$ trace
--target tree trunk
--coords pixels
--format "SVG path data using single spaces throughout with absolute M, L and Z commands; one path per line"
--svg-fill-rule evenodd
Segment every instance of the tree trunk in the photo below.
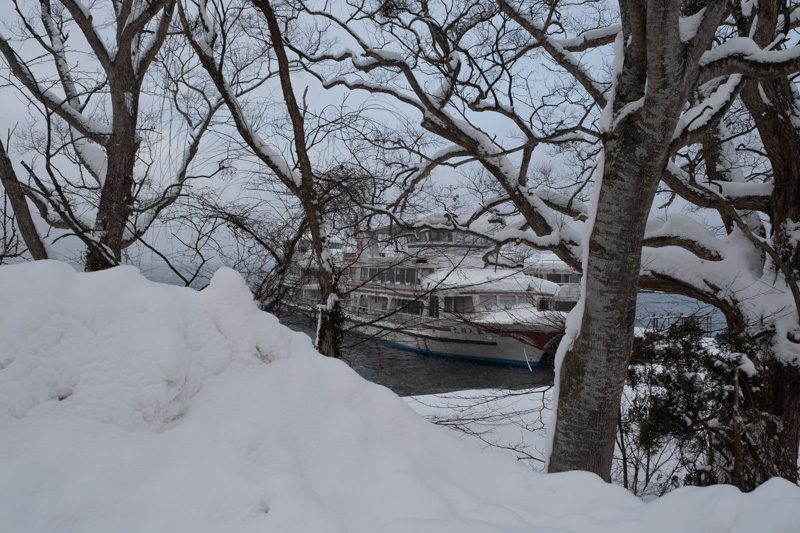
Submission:
M 765 402 L 764 409 L 780 423 L 766 425 L 773 430 L 767 434 L 762 447 L 757 445 L 756 453 L 766 451 L 769 456 L 762 459 L 774 467 L 774 471 L 765 475 L 763 479 L 759 480 L 759 484 L 774 476 L 779 476 L 798 484 L 798 456 L 800 452 L 800 386 L 800 373 L 795 366 L 781 363 L 771 358 L 765 379 Z
M 644 229 L 658 180 L 654 178 L 666 162 L 667 149 L 664 143 L 648 143 L 642 135 L 630 134 L 639 129 L 630 125 L 620 139 L 610 138 L 605 145 L 606 160 L 597 205 L 597 212 L 588 246 L 588 261 L 584 268 L 585 284 L 585 304 L 580 331 L 572 346 L 566 353 L 560 367 L 558 402 L 553 445 L 548 467 L 550 472 L 573 470 L 589 470 L 609 482 L 622 392 L 633 341 L 633 332 Z
M 343 334 L 343 321 L 334 272 L 327 234 L 324 229 L 324 217 L 316 190 L 315 177 L 305 137 L 304 113 L 297 102 L 291 80 L 291 69 L 283 41 L 283 34 L 276 15 L 269 1 L 252 2 L 265 16 L 270 32 L 271 41 L 279 68 L 278 72 L 286 108 L 292 122 L 294 146 L 301 178 L 301 184 L 294 183 L 292 176 L 285 176 L 281 179 L 300 200 L 307 219 L 317 266 L 317 276 L 321 292 L 321 302 L 318 310 L 320 314 L 316 342 L 316 348 L 324 355 L 332 357 L 341 357 L 341 338 Z
M 332 357 L 341 357 L 341 339 L 343 331 L 343 318 L 333 271 L 334 267 L 330 259 L 330 253 L 327 236 L 322 225 L 322 217 L 318 207 L 318 202 L 312 186 L 298 191 L 308 223 L 317 270 L 317 278 L 320 288 L 321 296 L 318 311 L 320 313 L 317 331 L 316 347 L 318 351 L 324 355 Z
M 708 4 L 702 25 L 689 43 L 680 39 L 679 24 L 681 3 L 676 1 L 624 2 L 620 3 L 624 30 L 621 69 L 615 80 L 611 119 L 604 141 L 604 167 L 595 206 L 595 214 L 584 261 L 584 308 L 579 332 L 561 361 L 552 448 L 548 466 L 549 471 L 584 470 L 594 472 L 609 482 L 621 398 L 632 346 L 642 247 L 646 223 L 658 184 L 670 157 L 670 146 L 681 111 L 696 80 L 700 58 L 712 41 L 715 26 L 726 16 L 724 3 Z
M 23 190 L 17 178 L 12 164 L 6 153 L 4 145 L 0 141 L 0 179 L 10 201 L 22 237 L 32 257 L 36 260 L 48 259 L 48 255 L 40 236 L 33 222 Z
M 139 88 L 132 66 L 110 77 L 113 117 L 113 129 L 106 148 L 108 164 L 95 222 L 95 232 L 99 245 L 88 248 L 85 271 L 103 270 L 117 265 L 121 262 L 121 253 L 124 247 L 125 233 L 127 224 L 133 211 L 133 202 L 134 170 L 140 142 L 137 133 L 138 102 Z
M 800 227 L 800 131 L 797 126 L 799 101 L 796 89 L 787 77 L 747 81 L 741 93 L 742 100 L 755 120 L 758 131 L 771 165 L 774 184 L 769 213 L 772 245 L 789 270 L 786 283 L 797 285 L 800 274 L 800 248 L 793 234 L 796 227 Z M 767 455 L 750 461 L 757 464 L 759 459 L 775 469 L 771 472 L 764 472 L 764 477 L 756 483 L 764 482 L 771 476 L 781 476 L 797 484 L 798 478 L 797 458 L 800 447 L 800 369 L 793 365 L 783 363 L 779 354 L 773 351 L 773 347 L 793 339 L 774 339 L 765 356 L 766 377 L 761 409 L 779 423 L 765 424 L 766 433 L 759 446 L 750 447 L 751 453 Z M 774 40 L 781 3 L 773 0 L 760 3 L 754 40 L 762 47 Z M 785 277 L 787 272 L 775 272 L 773 276 Z M 800 309 L 795 308 L 794 313 L 800 313 Z

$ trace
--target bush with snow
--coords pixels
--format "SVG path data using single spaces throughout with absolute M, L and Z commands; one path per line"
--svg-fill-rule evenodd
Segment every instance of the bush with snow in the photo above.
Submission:
M 0 267 L 0 473 L 0 531 L 37 532 L 385 532 L 616 531 L 792 531 L 800 521 L 800 488 L 776 479 L 747 495 L 725 486 L 681 489 L 648 504 L 586 472 L 542 476 L 504 456 L 475 449 L 419 417 L 389 390 L 362 380 L 343 363 L 317 355 L 307 337 L 282 327 L 273 316 L 259 311 L 240 276 L 229 269 L 220 270 L 205 291 L 149 283 L 129 266 L 85 275 L 55 261 Z

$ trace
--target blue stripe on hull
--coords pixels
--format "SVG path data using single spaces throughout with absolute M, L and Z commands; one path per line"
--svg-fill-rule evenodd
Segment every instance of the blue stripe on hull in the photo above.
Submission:
M 413 347 L 384 339 L 376 338 L 377 341 L 402 350 L 412 352 L 440 357 L 448 357 L 476 361 L 495 363 L 500 363 L 521 366 L 539 367 L 539 362 L 531 362 L 496 358 L 488 357 L 479 357 L 460 354 L 449 353 L 432 351 Z M 359 334 L 365 336 L 369 335 Z

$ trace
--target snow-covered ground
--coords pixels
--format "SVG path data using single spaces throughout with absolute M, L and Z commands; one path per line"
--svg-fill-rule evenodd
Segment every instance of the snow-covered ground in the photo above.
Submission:
M 482 449 L 501 451 L 539 472 L 545 471 L 545 458 L 547 446 L 547 423 L 552 411 L 552 387 L 516 390 L 492 389 L 468 390 L 439 394 L 404 397 L 409 406 L 425 418 L 451 430 L 460 439 Z
M 148 282 L 129 266 L 92 274 L 76 273 L 68 266 L 53 262 L 0 267 L 0 532 L 173 532 L 366 532 L 657 532 L 798 531 L 800 520 L 800 488 L 778 479 L 745 496 L 731 487 L 685 488 L 646 504 L 619 487 L 608 485 L 588 473 L 542 475 L 502 454 L 485 451 L 424 420 L 389 390 L 364 381 L 343 363 L 317 355 L 306 336 L 283 328 L 273 316 L 258 311 L 242 279 L 230 269 L 219 270 L 206 290 L 200 292 Z

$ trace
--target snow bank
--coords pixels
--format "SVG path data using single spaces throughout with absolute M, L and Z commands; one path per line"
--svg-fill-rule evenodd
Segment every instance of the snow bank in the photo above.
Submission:
M 673 531 L 792 531 L 800 521 L 800 488 L 776 479 L 748 496 L 728 487 L 678 490 L 648 505 L 587 473 L 541 476 L 503 456 L 475 449 L 420 418 L 387 389 L 365 382 L 341 362 L 318 356 L 307 337 L 280 326 L 274 317 L 258 311 L 240 276 L 222 268 L 203 292 L 149 283 L 130 267 L 85 275 L 53 261 L 0 268 L 0 481 L 0 531 L 41 532 L 428 532 L 446 533 L 540 531 L 610 532 Z

